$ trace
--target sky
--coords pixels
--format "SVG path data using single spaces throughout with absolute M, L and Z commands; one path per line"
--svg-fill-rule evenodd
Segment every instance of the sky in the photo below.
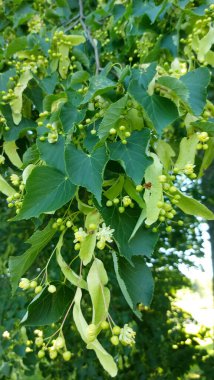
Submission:
M 203 243 L 204 253 L 204 257 L 202 258 L 197 258 L 196 256 L 192 256 L 192 259 L 194 262 L 199 268 L 195 268 L 191 267 L 191 268 L 187 267 L 185 264 L 181 264 L 179 267 L 182 272 L 188 277 L 193 280 L 197 279 L 199 280 L 203 280 L 205 274 L 207 279 L 208 278 L 212 279 L 213 274 L 212 271 L 211 247 L 211 245 L 209 240 L 208 225 L 205 223 L 201 223 L 200 228 L 201 226 L 202 236 L 204 241 Z M 199 267 L 202 266 L 203 270 Z

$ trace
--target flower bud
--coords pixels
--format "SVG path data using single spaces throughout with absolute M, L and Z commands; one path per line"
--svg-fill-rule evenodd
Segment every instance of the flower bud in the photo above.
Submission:
M 30 283 L 29 279 L 26 278 L 22 278 L 20 282 L 19 283 L 19 287 L 24 290 L 26 290 L 30 287 Z

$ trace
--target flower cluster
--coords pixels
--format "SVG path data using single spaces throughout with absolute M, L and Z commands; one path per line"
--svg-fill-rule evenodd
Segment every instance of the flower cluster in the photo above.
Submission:
M 74 234 L 75 239 L 72 241 L 77 244 L 75 244 L 76 249 L 79 249 L 81 244 L 88 235 L 92 233 L 96 233 L 97 244 L 97 248 L 101 250 L 105 249 L 106 242 L 109 243 L 113 242 L 112 238 L 114 231 L 114 229 L 112 229 L 104 223 L 102 223 L 102 226 L 97 229 L 97 225 L 91 224 L 90 223 L 88 232 L 86 233 L 81 226 Z
M 119 339 L 123 345 L 127 346 L 127 345 L 132 347 L 135 343 L 135 339 L 136 333 L 132 328 L 127 325 L 129 324 L 125 324 L 123 328 L 121 330 L 120 334 Z

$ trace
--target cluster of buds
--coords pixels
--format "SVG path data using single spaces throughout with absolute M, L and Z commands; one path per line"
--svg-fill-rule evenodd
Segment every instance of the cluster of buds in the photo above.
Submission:
M 72 357 L 72 353 L 66 349 L 66 346 L 64 337 L 60 335 L 55 339 L 52 340 L 52 345 L 47 347 L 44 341 L 43 334 L 44 333 L 40 330 L 36 329 L 35 331 L 34 329 L 34 333 L 37 337 L 35 339 L 35 344 L 39 349 L 38 353 L 37 354 L 38 358 L 41 359 L 45 357 L 46 353 L 47 352 L 50 359 L 53 360 L 57 358 L 58 354 L 61 354 L 63 358 L 65 361 L 69 361 Z
M 127 137 L 128 139 L 131 135 L 131 132 L 129 131 L 125 125 L 120 125 L 117 129 L 115 128 L 111 128 L 109 131 L 109 135 L 111 136 L 115 136 L 113 137 L 119 136 L 121 140 L 121 143 L 125 145 L 126 145 L 128 141 L 127 142 Z
M 32 55 L 21 57 L 20 55 L 20 60 L 9 61 L 9 65 L 12 66 L 14 66 L 16 68 L 16 72 L 17 74 L 21 74 L 30 69 L 32 72 L 36 74 L 39 70 L 43 72 L 44 70 L 48 65 L 48 59 L 43 55 L 38 55 L 30 54 Z M 19 86 L 19 83 L 16 84 Z
M 195 179 L 197 177 L 195 173 L 194 172 L 194 168 L 196 166 L 190 163 L 188 164 L 186 164 L 183 170 L 184 174 L 185 174 L 191 178 L 191 179 Z
M 4 94 L 2 94 L 2 99 L 4 104 L 8 102 L 12 102 L 10 101 L 16 99 L 16 96 L 13 89 L 10 88 L 8 91 L 8 92 L 7 94 L 4 90 Z
M 120 327 L 116 325 L 111 328 L 111 331 L 112 335 L 110 339 L 110 342 L 115 346 L 119 345 L 119 343 L 122 343 L 122 345 L 131 347 L 135 344 L 135 340 L 136 332 L 127 324 L 125 324 L 123 328 L 120 328 Z M 92 323 L 92 324 L 88 325 L 86 333 L 88 343 L 89 342 L 91 342 L 95 340 L 99 331 L 98 326 Z M 109 330 L 110 326 L 108 322 L 107 321 L 103 321 L 100 326 L 102 330 Z
M 23 202 L 22 201 L 22 194 L 17 192 L 17 193 L 14 194 L 8 197 L 7 196 L 8 208 L 13 208 L 14 206 L 16 210 L 16 214 L 18 214 L 20 211 L 22 207 Z
M 150 32 L 144 32 L 142 38 L 136 40 L 136 48 L 134 51 L 134 55 L 138 58 L 143 60 L 143 58 L 147 56 L 149 52 L 155 44 L 157 40 L 157 36 L 154 33 Z
M 40 284 L 39 286 L 36 280 L 33 280 L 31 281 L 27 278 L 22 278 L 19 283 L 19 288 L 21 288 L 23 290 L 34 290 L 35 294 L 39 294 L 43 289 L 43 288 Z
M 118 206 L 118 210 L 120 213 L 124 213 L 125 212 L 125 208 L 129 207 L 133 208 L 134 206 L 133 200 L 127 195 L 127 196 L 122 197 L 121 199 L 117 198 L 112 199 L 114 200 L 109 200 L 106 202 L 106 206 L 108 207 L 112 207 L 113 205 Z
M 191 163 L 187 163 L 184 167 L 183 169 L 178 169 L 176 166 L 173 171 L 174 171 L 175 174 L 182 173 L 186 175 L 191 179 L 196 179 L 197 177 L 197 176 L 194 172 L 195 165 Z
M 21 288 L 23 290 L 34 290 L 35 294 L 39 294 L 43 289 L 42 285 L 38 285 L 38 282 L 35 280 L 30 280 L 27 278 L 22 278 L 19 283 L 19 288 Z M 49 284 L 47 289 L 49 293 L 55 293 L 57 290 L 56 286 L 52 284 Z
M 120 343 L 125 346 L 130 346 L 131 348 L 134 344 L 135 346 L 135 340 L 136 332 L 127 324 L 125 324 L 123 328 L 121 328 L 118 326 L 114 326 L 112 330 L 113 335 L 112 336 L 110 340 L 112 344 L 116 346 Z
M 206 143 L 209 139 L 208 133 L 206 132 L 202 132 L 197 134 L 199 142 L 197 145 L 197 149 L 199 150 L 204 149 L 202 150 L 207 150 L 208 148 L 208 144 Z
M 30 33 L 39 33 L 41 29 L 44 25 L 43 21 L 39 15 L 37 14 L 31 18 L 32 19 L 28 21 L 27 26 L 28 24 L 28 29 Z
M 57 230 L 62 231 L 63 231 L 67 228 L 71 228 L 73 226 L 73 222 L 71 221 L 69 217 L 65 217 L 67 218 L 57 218 L 55 222 L 53 223 L 52 227 Z
M 59 134 L 63 133 L 62 132 L 58 132 L 57 123 L 52 123 L 54 124 L 49 123 L 47 125 L 46 123 L 46 128 L 48 128 L 50 132 L 48 132 L 47 136 L 43 135 L 39 137 L 40 141 L 45 141 L 47 138 L 47 141 L 51 144 L 56 143 L 58 140 Z M 43 124 L 43 122 L 41 120 L 37 122 L 38 126 L 42 126 Z M 44 113 L 43 114 L 44 116 Z

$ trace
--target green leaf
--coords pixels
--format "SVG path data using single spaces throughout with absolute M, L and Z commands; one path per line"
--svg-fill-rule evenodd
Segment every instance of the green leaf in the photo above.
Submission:
M 98 208 L 107 226 L 109 226 L 115 230 L 113 236 L 118 248 L 121 255 L 122 256 L 126 257 L 127 260 L 131 260 L 133 256 L 140 255 L 150 257 L 153 252 L 155 246 L 157 242 L 158 235 L 149 231 L 140 225 L 136 229 L 136 225 L 139 219 L 141 210 L 136 207 L 134 209 L 126 208 L 124 213 L 119 213 L 117 206 L 107 207 L 103 206 Z M 134 232 L 135 227 L 136 231 Z
M 9 263 L 10 279 L 12 287 L 13 293 L 14 293 L 17 287 L 18 283 L 20 279 L 31 266 L 39 254 L 46 246 L 53 237 L 56 231 L 52 227 L 52 222 L 50 221 L 48 225 L 42 230 L 38 230 L 25 242 L 31 245 L 31 247 L 27 249 L 25 253 L 20 256 L 13 256 L 9 258 Z
M 44 110 L 45 110 L 52 113 L 59 111 L 68 100 L 67 98 L 67 94 L 65 92 L 61 92 L 57 94 L 46 95 L 43 101 L 43 106 Z
M 75 85 L 78 84 L 86 82 L 89 78 L 89 73 L 87 71 L 81 70 L 79 71 L 78 71 L 72 74 L 70 78 L 69 76 L 69 84 L 70 82 L 69 88 L 70 86 L 75 88 Z
M 86 54 L 79 48 L 74 48 L 72 49 L 72 53 L 76 58 L 76 60 L 83 64 L 86 68 L 89 68 L 90 66 L 90 62 L 88 57 L 87 54 Z
M 145 256 L 149 258 L 150 258 L 154 250 L 155 246 L 157 243 L 159 236 L 158 234 L 151 231 L 151 229 L 148 229 L 143 226 L 139 227 L 139 228 L 134 235 L 130 237 L 129 241 L 129 245 L 133 253 L 133 256 Z
M 189 137 L 183 137 L 180 143 L 179 155 L 175 164 L 175 167 L 179 169 L 179 170 L 184 169 L 185 165 L 188 164 L 194 164 L 195 160 L 195 156 L 197 151 L 198 138 L 197 134 L 194 134 Z
M 16 72 L 16 70 L 15 69 L 11 69 L 2 73 L 0 73 L 0 91 L 7 91 L 9 86 L 8 86 L 10 82 L 9 83 L 9 78 L 15 76 Z
M 166 6 L 167 2 L 165 1 L 163 1 L 160 5 L 156 5 L 154 1 L 146 1 L 142 2 L 141 0 L 134 0 L 133 5 L 133 15 L 136 16 L 142 16 L 146 14 L 148 16 L 152 23 L 154 23 L 157 18 L 162 12 Z
M 167 173 L 171 168 L 173 163 L 171 158 L 175 156 L 175 153 L 172 148 L 168 143 L 163 140 L 158 140 L 155 147 L 156 152 L 159 158 L 161 163 L 162 163 L 164 168 L 166 171 Z
M 99 204 L 101 201 L 102 181 L 104 169 L 108 159 L 105 147 L 98 148 L 91 154 L 87 154 L 80 150 L 76 149 L 74 145 L 71 144 L 66 147 L 65 156 L 66 166 L 71 182 L 79 186 L 85 187 L 89 191 L 94 194 Z
M 29 219 L 33 217 L 38 217 L 42 213 L 56 210 L 61 207 L 73 198 L 76 188 L 64 174 L 57 170 L 53 168 L 46 166 L 41 166 L 35 168 L 30 175 L 27 181 L 26 186 L 26 195 L 25 195 L 22 208 L 20 212 L 13 220 Z
M 26 49 L 27 45 L 27 39 L 24 35 L 23 37 L 19 37 L 14 39 L 13 40 L 8 46 L 6 52 L 6 58 L 9 58 L 15 54 L 17 52 Z
M 79 105 L 81 101 L 82 97 L 81 95 L 71 90 L 68 94 L 69 98 L 68 102 L 62 106 L 60 113 L 60 118 L 63 128 L 63 130 L 67 133 L 73 130 L 74 126 L 74 125 L 79 123 L 84 119 L 86 112 L 86 110 L 80 110 L 77 108 Z
M 10 104 L 12 110 L 12 114 L 14 122 L 16 125 L 19 124 L 22 118 L 22 114 L 21 114 L 23 102 L 22 101 L 22 96 L 23 92 L 27 86 L 29 81 L 33 77 L 30 71 L 31 70 L 27 70 L 23 73 L 22 73 L 19 79 L 18 85 L 14 88 L 14 95 L 17 97 L 11 101 Z
M 146 82 L 143 74 L 140 74 L 138 78 L 131 80 L 128 90 L 129 94 L 143 107 L 146 113 L 148 118 L 150 119 L 153 124 L 154 128 L 157 130 L 158 134 L 161 134 L 162 130 L 173 122 L 178 118 L 178 111 L 174 103 L 170 100 L 166 98 L 159 96 L 155 94 L 149 96 L 147 92 L 147 88 L 145 85 Z
M 188 89 L 189 93 L 189 97 L 188 102 L 191 108 L 195 115 L 200 115 L 202 112 L 206 102 L 207 92 L 207 87 L 210 81 L 210 73 L 208 68 L 205 68 L 201 67 L 197 69 L 189 72 L 180 78 L 180 79 Z
M 127 259 L 131 259 L 133 253 L 130 247 L 128 242 L 134 228 L 136 224 L 140 214 L 140 210 L 136 206 L 134 209 L 126 208 L 124 213 L 119 213 L 118 209 L 119 208 L 115 206 L 109 207 L 104 206 L 100 207 L 98 205 L 98 210 L 99 210 L 107 226 L 109 226 L 115 230 L 113 236 L 118 248 L 121 255 L 126 257 Z
M 63 243 L 63 233 L 60 237 L 60 238 L 56 247 L 56 257 L 59 267 L 60 265 L 61 270 L 65 277 L 71 284 L 82 288 L 86 290 L 88 289 L 86 281 L 76 274 L 64 260 L 61 254 L 61 250 Z
M 105 113 L 104 117 L 100 125 L 98 131 L 99 139 L 106 138 L 109 134 L 110 129 L 115 127 L 120 117 L 126 106 L 127 100 L 128 100 L 128 96 L 126 95 L 114 103 L 110 105 L 110 106 Z
M 102 75 L 93 76 L 91 77 L 88 91 L 83 100 L 82 103 L 83 104 L 87 103 L 90 100 L 94 97 L 96 96 L 104 93 L 115 87 L 116 83 L 101 74 Z
M 16 190 L 11 187 L 4 178 L 0 175 L 0 192 L 1 192 L 7 196 L 9 197 L 10 196 L 14 195 L 16 192 Z
M 108 277 L 102 261 L 96 258 L 95 258 L 92 264 L 87 277 L 88 290 L 91 298 L 93 309 L 92 323 L 98 325 L 107 318 L 110 301 L 110 293 L 109 289 L 105 286 L 108 282 Z
M 111 187 L 103 193 L 105 197 L 109 199 L 109 200 L 113 200 L 115 198 L 120 194 L 121 194 L 123 188 L 124 182 L 124 177 L 123 175 L 119 175 L 119 176 L 115 181 Z
M 146 219 L 147 213 L 146 208 L 147 207 L 143 208 L 139 217 L 136 223 L 136 225 L 135 225 L 129 240 L 131 240 L 135 235 L 138 230 L 142 225 L 145 219 Z
M 3 145 L 4 150 L 6 154 L 10 160 L 12 164 L 18 168 L 21 168 L 23 164 L 17 152 L 18 147 L 16 145 L 15 141 L 5 141 Z
M 191 127 L 192 126 L 198 130 L 201 131 L 205 131 L 210 135 L 208 136 L 213 136 L 214 138 L 214 122 L 208 121 L 197 121 L 192 123 L 191 122 Z
M 198 177 L 200 178 L 200 177 L 204 175 L 204 173 L 212 163 L 214 159 L 214 137 L 211 137 L 207 143 L 208 144 L 208 148 L 205 152 L 200 169 Z
M 20 136 L 24 136 L 25 135 L 27 131 L 32 131 L 36 130 L 37 125 L 34 120 L 23 118 L 22 119 L 18 126 L 14 123 L 10 106 L 8 105 L 4 105 L 6 106 L 2 107 L 1 111 L 4 117 L 6 118 L 8 127 L 10 128 L 9 131 L 5 131 L 5 141 L 13 141 L 17 140 Z
M 34 144 L 28 148 L 25 152 L 23 156 L 23 166 L 25 167 L 29 165 L 29 164 L 33 164 L 37 162 L 39 159 L 39 152 L 36 144 Z
M 43 91 L 48 94 L 53 94 L 55 88 L 58 80 L 58 76 L 57 71 L 50 76 L 48 76 L 42 79 L 42 80 L 38 78 L 35 75 L 34 77 L 37 82 Z
M 133 108 L 132 108 L 130 109 L 129 109 L 126 116 L 126 120 L 131 128 L 131 130 L 139 130 L 139 131 L 143 129 L 144 125 L 144 120 L 142 116 L 143 115 L 139 115 L 139 111 L 137 109 Z
M 163 76 L 159 78 L 158 77 L 157 83 L 158 83 L 171 90 L 170 93 L 171 94 L 175 95 L 184 102 L 187 103 L 188 103 L 189 94 L 189 90 L 188 89 L 182 81 L 177 78 L 167 76 Z
M 207 220 L 214 220 L 214 215 L 212 211 L 208 209 L 205 205 L 202 204 L 198 201 L 188 196 L 182 195 L 184 194 L 179 191 L 178 193 L 180 196 L 179 202 L 177 203 L 177 207 L 178 207 L 185 213 L 189 215 L 193 215 L 196 216 L 201 217 Z
M 73 310 L 73 315 L 74 321 L 83 341 L 87 343 L 87 349 L 89 349 L 94 350 L 100 363 L 103 367 L 109 374 L 111 377 L 115 377 L 117 374 L 117 367 L 111 355 L 110 356 L 107 352 L 101 345 L 97 339 L 90 343 L 87 342 L 87 329 L 88 325 L 82 313 L 80 302 L 82 297 L 82 293 L 80 288 L 78 288 L 76 294 L 75 298 L 75 302 Z
M 55 144 L 50 144 L 47 140 L 45 141 L 41 141 L 37 138 L 37 145 L 40 155 L 40 159 L 44 161 L 47 165 L 56 169 L 57 169 L 62 172 L 65 173 L 65 160 L 64 156 L 65 146 L 65 140 L 63 136 L 59 136 L 58 140 Z
M 162 164 L 161 164 L 157 155 L 153 153 L 150 154 L 154 161 L 153 164 L 148 167 L 145 173 L 145 182 L 151 182 L 151 188 L 149 189 L 145 189 L 144 198 L 146 205 L 146 218 L 145 223 L 148 225 L 155 223 L 158 218 L 160 212 L 160 208 L 157 207 L 157 205 L 158 201 L 162 201 L 163 195 L 162 185 L 159 180 L 159 177 L 162 173 Z
M 56 292 L 52 293 L 48 292 L 47 287 L 32 300 L 28 307 L 27 312 L 23 318 L 21 322 L 22 323 L 27 326 L 40 326 L 49 325 L 58 321 L 64 314 L 72 301 L 74 293 L 70 288 L 64 285 L 57 283 L 53 283 L 56 287 Z
M 130 307 L 137 316 L 141 319 L 141 314 L 136 307 L 141 303 L 146 306 L 150 305 L 153 295 L 154 288 L 154 284 L 150 269 L 146 266 L 144 259 L 141 257 L 133 257 L 132 261 L 134 265 L 132 265 L 125 259 L 115 255 L 117 254 L 113 253 L 114 266 L 117 279 L 122 292 L 126 300 Z
M 152 160 L 146 155 L 146 151 L 147 147 L 150 137 L 150 132 L 148 129 L 144 129 L 144 130 L 140 132 L 136 131 L 132 133 L 130 137 L 127 140 L 127 144 L 123 145 L 120 141 L 115 143 L 109 144 L 110 156 L 111 160 L 119 161 L 123 167 L 127 175 L 134 181 L 136 185 L 141 183 L 145 173 L 146 168 L 151 164 Z

